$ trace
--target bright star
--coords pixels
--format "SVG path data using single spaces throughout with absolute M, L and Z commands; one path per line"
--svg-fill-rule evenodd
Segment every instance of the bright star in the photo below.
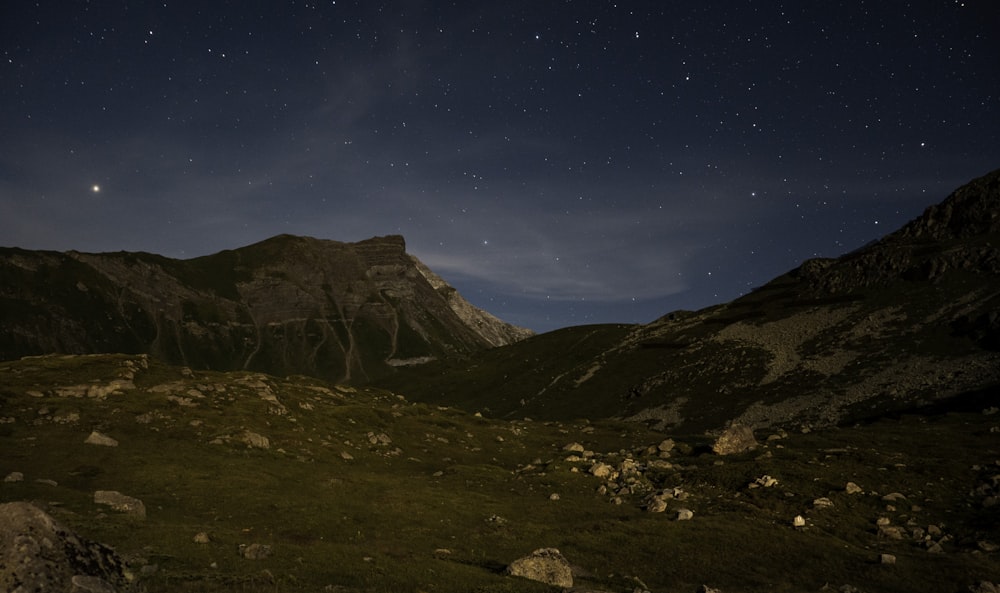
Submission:
M 98 193 L 101 191 L 101 187 L 97 184 L 93 184 L 91 188 L 92 193 Z

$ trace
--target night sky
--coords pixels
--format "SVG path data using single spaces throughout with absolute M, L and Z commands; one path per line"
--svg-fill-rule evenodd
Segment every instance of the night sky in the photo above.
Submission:
M 995 1 L 622 1 L 158 2 L 4 0 L 0 13 L 0 245 L 66 251 L 146 251 L 184 259 L 251 244 L 282 232 L 345 241 L 402 233 L 409 249 L 474 303 L 508 321 L 538 330 L 600 322 L 647 322 L 675 309 L 696 309 L 731 299 L 815 256 L 838 256 L 896 229 L 962 184 L 1000 166 L 1000 10 Z

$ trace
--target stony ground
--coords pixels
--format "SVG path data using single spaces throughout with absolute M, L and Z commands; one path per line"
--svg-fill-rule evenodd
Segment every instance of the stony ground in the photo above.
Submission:
M 660 433 L 633 423 L 573 421 L 493 420 L 454 409 L 413 403 L 403 394 L 332 386 L 308 378 L 278 378 L 260 374 L 195 372 L 129 356 L 39 357 L 0 365 L 0 502 L 30 501 L 84 537 L 109 545 L 127 562 L 135 587 L 148 591 L 549 591 L 569 587 L 565 579 L 551 586 L 508 574 L 508 567 L 537 549 L 565 559 L 575 590 L 619 592 L 885 591 L 965 592 L 1000 580 L 1000 416 L 995 391 L 846 427 L 810 431 L 773 429 L 733 435 L 722 444 L 717 435 Z

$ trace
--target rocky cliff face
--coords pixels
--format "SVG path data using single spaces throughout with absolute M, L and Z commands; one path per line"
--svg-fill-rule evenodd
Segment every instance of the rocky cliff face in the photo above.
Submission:
M 145 253 L 63 253 L 0 249 L 0 358 L 9 359 L 31 354 L 113 352 L 148 353 L 171 363 L 222 370 L 251 369 L 280 374 L 309 374 L 340 381 L 364 381 L 388 372 L 390 368 L 454 354 L 468 353 L 512 341 L 525 333 L 469 305 L 439 278 L 431 285 L 399 236 L 380 237 L 352 244 L 283 235 L 243 248 L 189 260 L 175 260 Z
M 443 279 L 416 258 L 411 256 L 414 263 L 421 274 L 445 300 L 453 311 L 468 325 L 476 329 L 478 333 L 493 345 L 498 346 L 508 345 L 526 338 L 534 334 L 532 330 L 512 325 L 473 305 L 467 301 L 452 287 Z

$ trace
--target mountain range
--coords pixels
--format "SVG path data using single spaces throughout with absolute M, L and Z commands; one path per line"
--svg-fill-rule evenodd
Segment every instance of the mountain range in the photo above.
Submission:
M 468 305 L 450 286 L 406 253 L 402 237 L 383 237 L 351 244 L 288 236 L 182 262 L 145 253 L 79 254 L 4 249 L 0 258 L 0 410 L 0 590 L 141 593 L 213 591 L 253 593 L 333 592 L 794 593 L 994 593 L 1000 589 L 1000 183 L 999 170 L 969 183 L 896 232 L 843 257 L 809 261 L 734 301 L 695 311 L 674 311 L 648 324 L 580 326 L 532 336 Z

